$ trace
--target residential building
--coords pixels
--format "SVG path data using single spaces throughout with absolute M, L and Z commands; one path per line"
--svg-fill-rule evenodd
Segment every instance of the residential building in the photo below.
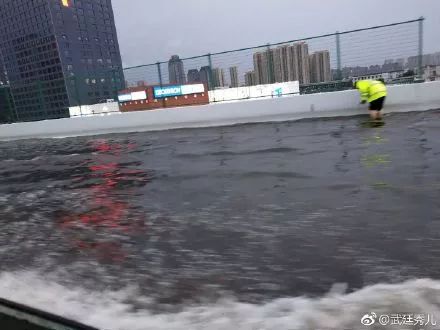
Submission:
M 233 88 L 239 87 L 238 71 L 238 67 L 236 66 L 234 66 L 229 68 L 230 80 L 231 82 L 230 87 Z
M 168 63 L 169 77 L 169 83 L 172 84 L 185 84 L 186 82 L 184 66 L 183 62 L 179 57 L 178 55 L 173 55 L 169 61 Z
M 246 72 L 244 77 L 245 79 L 245 85 L 248 86 L 252 86 L 257 85 L 254 71 L 248 71 L 250 72 Z
M 276 48 L 254 53 L 253 57 L 254 71 L 256 84 L 269 84 L 277 82 L 298 81 L 302 84 L 306 84 L 310 83 L 310 70 L 308 44 L 305 42 L 301 42 L 290 45 L 283 45 Z
M 274 78 L 275 82 L 288 82 L 289 80 L 289 73 L 288 52 L 289 46 L 287 45 L 277 47 L 274 51 L 274 56 L 273 60 L 274 66 Z
M 212 83 L 214 88 L 224 87 L 226 86 L 225 81 L 224 70 L 221 68 L 214 68 L 212 71 Z
M 310 82 L 313 83 L 327 82 L 332 80 L 331 74 L 330 61 L 330 55 L 329 51 L 325 50 L 326 51 L 318 51 L 314 53 L 309 56 L 310 76 Z
M 96 103 L 105 98 L 115 98 L 119 89 L 124 85 L 121 59 L 111 1 L 83 0 L 79 1 L 65 0 L 0 0 L 0 50 L 9 82 L 17 116 L 19 121 L 29 121 L 65 117 L 69 116 L 69 106 Z
M 261 52 L 257 52 L 253 54 L 254 69 L 255 77 L 257 85 L 264 84 L 270 84 L 275 82 L 274 75 L 274 67 L 273 63 L 274 51 L 273 49 L 268 49 Z
M 199 72 L 200 78 L 200 82 L 205 83 L 210 91 L 212 88 L 212 71 L 210 67 L 211 66 L 202 66 Z
M 289 81 L 299 81 L 300 84 L 306 84 L 310 83 L 310 76 L 309 59 L 308 44 L 305 42 L 300 42 L 292 45 L 288 47 L 287 55 L 288 69 L 288 75 Z
M 256 85 L 263 84 L 265 84 L 267 80 L 267 57 L 265 52 L 257 52 L 253 54 L 254 73 Z
M 200 73 L 198 69 L 192 69 L 188 71 L 187 78 L 188 83 L 192 83 L 199 82 L 201 81 L 200 77 Z

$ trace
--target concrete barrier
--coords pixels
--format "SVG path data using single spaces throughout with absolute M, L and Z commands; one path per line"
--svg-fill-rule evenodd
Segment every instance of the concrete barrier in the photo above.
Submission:
M 108 115 L 109 114 L 120 113 L 118 102 L 112 102 L 110 103 L 103 103 L 92 105 L 86 105 L 82 106 L 70 107 L 69 110 L 70 117 L 75 118 L 86 116 Z
M 356 90 L 268 99 L 260 99 L 227 103 L 219 103 L 201 106 L 155 110 L 143 112 L 125 113 L 102 117 L 88 117 L 72 119 L 65 119 L 4 125 L 0 127 L 0 140 L 53 137 L 61 137 L 130 132 L 150 131 L 181 128 L 220 126 L 247 123 L 294 120 L 317 117 L 349 116 L 367 113 L 367 105 L 359 105 L 359 95 Z M 440 82 L 427 82 L 429 83 L 390 86 L 385 112 L 423 111 L 440 108 Z

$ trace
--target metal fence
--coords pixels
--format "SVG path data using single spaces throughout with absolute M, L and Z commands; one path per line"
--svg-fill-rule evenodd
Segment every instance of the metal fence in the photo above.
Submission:
M 117 99 L 118 91 L 130 87 L 149 85 L 166 85 L 203 82 L 212 90 L 234 87 L 265 85 L 299 80 L 301 94 L 336 91 L 352 88 L 351 81 L 361 77 L 374 78 L 381 76 L 392 83 L 408 83 L 417 82 L 416 75 L 422 75 L 423 55 L 423 17 L 414 20 L 348 31 L 339 32 L 235 50 L 214 53 L 184 58 L 173 56 L 171 60 L 126 68 L 124 70 L 124 80 L 120 71 L 111 70 L 90 76 L 82 76 L 68 72 L 59 77 L 49 78 L 43 81 L 32 79 L 23 86 L 15 84 L 10 88 L 3 86 L 0 91 L 0 122 L 26 121 L 65 117 L 69 117 L 69 107 L 78 107 L 78 117 L 95 110 L 82 107 Z
M 161 85 L 197 82 L 205 82 L 211 90 L 221 88 L 266 84 L 296 80 L 303 86 L 309 86 L 302 90 L 319 91 L 323 89 L 336 90 L 346 88 L 346 84 L 337 84 L 328 82 L 340 81 L 362 76 L 366 77 L 386 73 L 385 78 L 389 80 L 397 79 L 406 71 L 421 74 L 422 70 L 423 42 L 423 17 L 413 20 L 355 30 L 338 32 L 312 37 L 303 38 L 282 42 L 185 58 L 176 57 L 166 61 L 124 68 L 126 87 L 132 87 L 142 85 Z M 315 88 L 310 86 L 316 84 Z

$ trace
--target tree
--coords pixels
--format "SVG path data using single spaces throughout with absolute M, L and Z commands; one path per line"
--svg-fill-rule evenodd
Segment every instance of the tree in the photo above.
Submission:
M 405 72 L 400 76 L 403 77 L 410 77 L 415 76 L 415 72 L 413 70 L 409 70 Z

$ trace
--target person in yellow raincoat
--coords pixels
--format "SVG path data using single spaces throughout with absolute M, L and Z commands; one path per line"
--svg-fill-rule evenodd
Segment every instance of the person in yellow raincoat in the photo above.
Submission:
M 377 120 L 382 118 L 381 111 L 384 105 L 385 100 L 387 96 L 387 88 L 382 80 L 360 80 L 354 83 L 354 87 L 360 92 L 361 96 L 361 103 L 364 104 L 367 102 L 369 103 L 370 116 L 372 120 Z

